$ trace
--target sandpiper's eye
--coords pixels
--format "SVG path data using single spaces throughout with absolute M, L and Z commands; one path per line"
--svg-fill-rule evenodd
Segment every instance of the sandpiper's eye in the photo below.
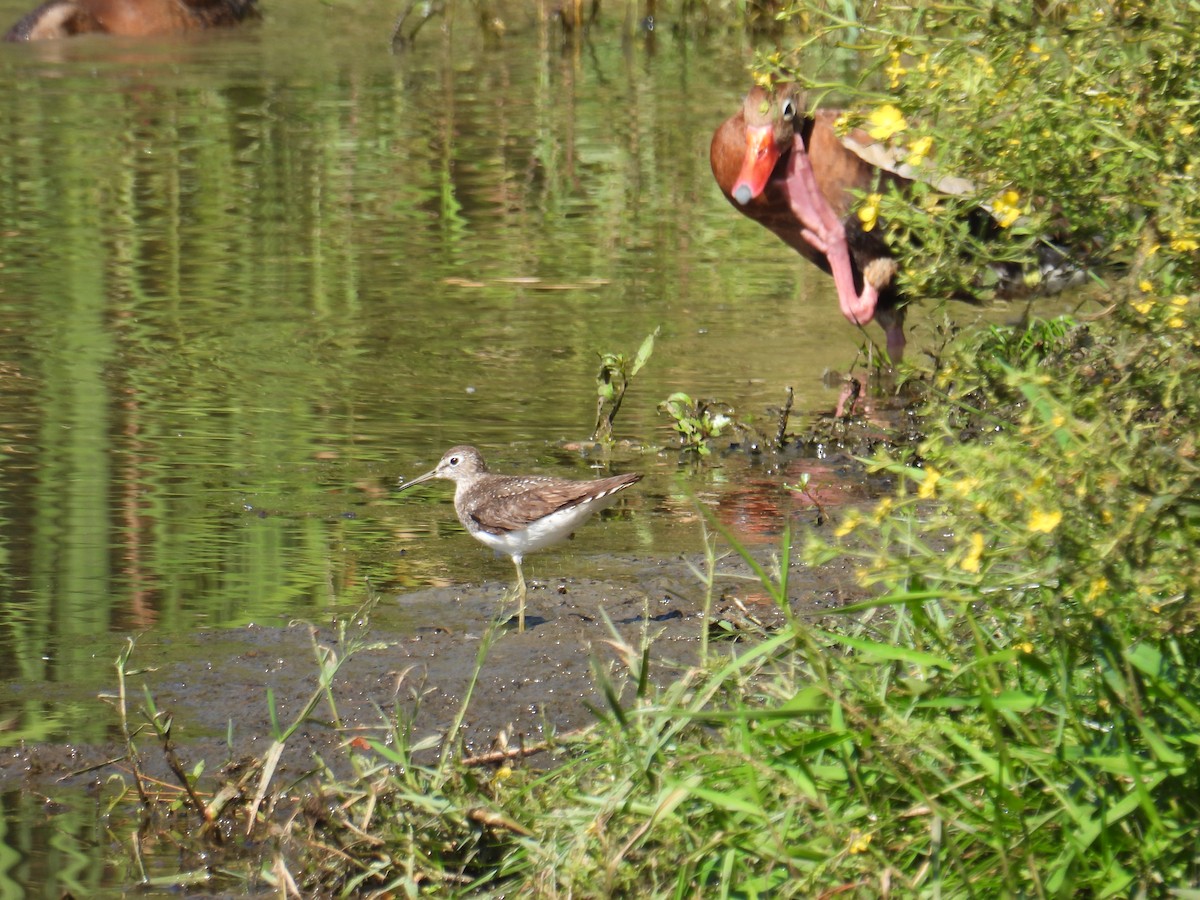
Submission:
M 785 98 L 782 103 L 781 110 L 783 119 L 785 122 L 789 122 L 793 120 L 796 114 L 795 104 L 792 98 Z
M 457 466 L 460 462 L 460 458 L 456 456 L 450 458 L 449 463 L 452 466 Z

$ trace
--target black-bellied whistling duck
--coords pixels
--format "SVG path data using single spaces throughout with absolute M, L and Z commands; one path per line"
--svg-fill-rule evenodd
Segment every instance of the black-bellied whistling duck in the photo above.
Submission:
M 792 86 L 783 84 L 770 88 L 755 86 L 746 97 L 741 111 L 724 122 L 714 133 L 710 150 L 711 169 L 723 193 L 738 210 L 771 230 L 790 246 L 834 277 L 842 312 L 851 323 L 863 326 L 876 319 L 884 329 L 890 361 L 898 363 L 904 351 L 903 308 L 895 282 L 896 265 L 878 228 L 867 232 L 854 212 L 854 191 L 881 192 L 890 184 L 904 187 L 909 180 L 866 161 L 854 149 L 856 142 L 864 147 L 872 142 L 864 132 L 853 133 L 844 140 L 832 127 L 837 113 L 829 111 L 806 112 L 803 94 Z
M 161 35 L 232 25 L 259 15 L 255 0 L 50 0 L 29 13 L 14 25 L 5 36 L 5 41 L 30 41 L 62 38 L 80 34 L 99 33 L 137 37 Z
M 892 169 L 897 166 L 886 149 L 860 129 L 839 137 L 833 124 L 839 113 L 825 110 L 807 114 L 803 93 L 790 84 L 780 84 L 768 89 L 757 85 L 746 97 L 741 111 L 724 122 L 714 133 L 710 150 L 711 169 L 723 193 L 739 211 L 769 229 L 805 257 L 833 276 L 842 312 L 851 323 L 863 326 L 876 319 L 884 330 L 890 362 L 900 362 L 905 346 L 903 301 L 895 281 L 896 265 L 879 227 L 867 230 L 855 212 L 856 193 L 881 193 L 890 186 L 904 189 L 913 182 Z M 1028 270 L 1016 263 L 992 264 L 997 296 L 1048 294 L 1082 283 L 1089 276 L 1086 266 L 1049 238 L 1039 241 L 1037 263 Z M 985 209 L 967 213 L 971 229 L 978 237 L 995 237 L 1003 230 Z M 964 179 L 942 178 L 934 186 L 947 193 L 962 194 L 974 190 Z M 953 299 L 976 301 L 971 295 L 956 295 Z

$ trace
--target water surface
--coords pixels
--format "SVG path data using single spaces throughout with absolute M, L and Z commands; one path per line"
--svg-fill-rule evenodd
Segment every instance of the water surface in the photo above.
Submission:
M 707 172 L 707 137 L 744 88 L 745 48 L 727 36 L 647 37 L 616 18 L 585 47 L 563 47 L 561 36 L 526 11 L 502 42 L 490 42 L 468 21 L 428 25 L 413 51 L 389 53 L 389 8 L 312 5 L 270 8 L 262 26 L 156 43 L 90 37 L 51 45 L 0 47 L 6 81 L 0 193 L 1 512 L 8 678 L 90 680 L 109 664 L 96 650 L 130 630 L 193 628 L 312 613 L 357 591 L 363 574 L 400 587 L 477 574 L 424 547 L 423 536 L 448 517 L 446 489 L 396 503 L 386 490 L 399 477 L 425 470 L 453 442 L 476 442 L 499 468 L 587 476 L 593 466 L 555 445 L 590 436 L 599 352 L 630 353 L 657 327 L 662 337 L 617 420 L 617 436 L 651 448 L 672 441 L 657 404 L 676 389 L 729 402 L 743 417 L 765 419 L 793 384 L 802 410 L 832 404 L 819 374 L 852 359 L 859 339 L 840 319 L 823 279 L 726 207 Z M 667 521 L 615 537 L 653 550 Z M 624 455 L 618 465 L 670 472 L 675 461 Z

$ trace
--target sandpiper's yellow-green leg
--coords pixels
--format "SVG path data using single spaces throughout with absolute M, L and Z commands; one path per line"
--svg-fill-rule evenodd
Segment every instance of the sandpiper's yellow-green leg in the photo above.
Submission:
M 523 633 L 525 629 L 525 619 L 526 583 L 523 574 L 521 559 L 519 556 L 513 558 L 517 573 L 517 578 L 516 591 L 519 605 L 518 610 L 518 633 Z

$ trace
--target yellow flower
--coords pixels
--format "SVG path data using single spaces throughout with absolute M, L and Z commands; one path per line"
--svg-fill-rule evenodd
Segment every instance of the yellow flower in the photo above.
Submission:
M 876 226 L 878 219 L 879 207 L 878 205 L 881 200 L 881 194 L 871 194 L 866 199 L 863 206 L 858 209 L 857 214 L 862 224 L 863 232 L 870 232 Z
M 965 571 L 975 573 L 979 571 L 981 565 L 981 561 L 984 544 L 984 539 L 981 533 L 976 532 L 972 534 L 970 539 L 971 545 L 970 549 L 960 564 L 961 568 Z
M 1092 582 L 1084 599 L 1084 603 L 1092 603 L 1108 589 L 1109 584 L 1106 578 L 1102 576 Z
M 498 768 L 494 773 L 493 780 L 499 782 L 509 779 L 513 776 L 513 771 L 511 767 L 505 765 Z
M 1060 523 L 1062 518 L 1062 514 L 1059 510 L 1045 511 L 1036 509 L 1031 513 L 1028 524 L 1028 527 L 1031 532 L 1040 533 L 1049 533 L 1054 531 Z
M 976 61 L 979 66 L 989 78 L 995 74 L 995 68 L 986 56 L 979 55 L 975 57 Z
M 849 534 L 857 528 L 862 521 L 860 514 L 857 510 L 851 510 L 835 531 L 835 536 L 840 538 Z
M 861 854 L 867 852 L 872 839 L 871 834 L 864 834 L 854 831 L 851 836 L 848 847 L 849 854 Z
M 1026 641 L 1015 646 L 1023 653 L 1029 655 L 1033 653 L 1035 649 L 1034 645 L 1030 642 Z
M 890 497 L 884 497 L 877 505 L 871 517 L 875 523 L 881 523 L 891 513 L 893 506 L 893 499 Z
M 1189 297 L 1182 295 L 1177 295 L 1171 298 L 1171 304 L 1178 307 L 1182 307 L 1187 305 L 1189 301 Z
M 901 65 L 900 59 L 901 55 L 899 51 L 892 51 L 891 56 L 891 61 L 885 69 L 885 73 L 889 76 L 890 84 L 892 88 L 896 88 L 902 78 L 909 71 Z
M 993 201 L 992 210 L 1000 227 L 1005 228 L 1009 227 L 1022 215 L 1021 200 L 1019 193 L 1010 189 L 1001 194 Z
M 980 484 L 980 480 L 973 477 L 965 477 L 950 483 L 949 487 L 957 497 L 966 497 Z
M 1154 299 L 1147 299 L 1142 301 L 1133 303 L 1133 307 L 1139 314 L 1144 315 L 1148 314 L 1155 304 Z
M 1153 284 L 1148 280 L 1144 279 L 1138 282 L 1138 289 L 1144 293 L 1150 293 L 1153 289 Z
M 871 112 L 867 120 L 871 127 L 867 131 L 874 140 L 883 141 L 904 130 L 908 127 L 907 123 L 899 109 L 890 104 L 886 104 Z
M 1178 238 L 1171 241 L 1170 245 L 1172 249 L 1178 252 L 1188 252 L 1195 251 L 1200 248 L 1200 241 L 1190 238 Z
M 935 496 L 936 490 L 936 485 L 941 476 L 940 472 L 930 465 L 924 471 L 924 477 L 918 490 L 918 497 L 922 499 L 929 499 Z
M 1184 136 L 1189 136 L 1195 132 L 1196 126 L 1191 123 L 1185 123 L 1179 127 L 1179 133 Z
M 909 152 L 906 161 L 909 165 L 918 166 L 922 164 L 932 148 L 933 140 L 931 136 L 924 136 L 915 140 L 910 146 Z
M 1184 319 L 1176 316 L 1171 318 L 1167 321 L 1167 325 L 1172 328 L 1183 328 L 1186 324 Z

